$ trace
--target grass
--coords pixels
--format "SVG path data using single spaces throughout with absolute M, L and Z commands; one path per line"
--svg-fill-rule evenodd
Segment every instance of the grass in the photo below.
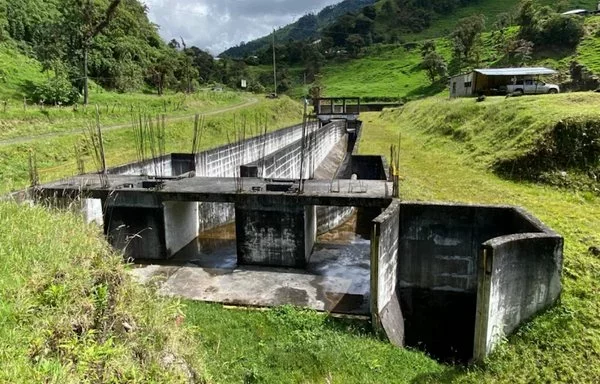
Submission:
M 590 92 L 515 98 L 493 97 L 487 98 L 485 102 L 478 103 L 473 99 L 456 99 L 450 100 L 438 97 L 432 98 L 416 103 L 409 103 L 401 112 L 408 119 L 429 134 L 444 136 L 463 144 L 462 150 L 474 165 L 480 164 L 488 168 L 500 169 L 509 166 L 515 177 L 535 178 L 537 172 L 541 171 L 596 172 L 600 164 L 600 147 L 597 143 L 600 138 L 600 131 L 596 128 L 587 129 L 600 125 L 600 112 L 597 108 L 600 98 L 600 94 Z M 595 147 L 595 156 L 580 164 L 577 159 L 586 148 Z M 568 130 L 567 139 L 560 140 L 556 137 L 558 127 L 562 124 L 566 125 Z M 534 162 L 540 163 L 541 169 L 534 169 Z M 580 135 L 583 141 L 579 142 Z
M 399 45 L 370 46 L 361 58 L 338 62 L 330 62 L 323 68 L 321 81 L 324 86 L 324 93 L 328 96 L 351 96 L 374 99 L 383 98 L 408 99 L 436 94 L 445 90 L 445 85 L 437 84 L 432 86 L 425 72 L 420 66 L 422 60 L 419 48 L 408 49 Z M 438 50 L 448 57 L 450 56 L 450 45 L 445 39 L 437 42 Z
M 373 383 L 410 382 L 433 372 L 442 372 L 441 366 L 421 353 L 397 348 L 380 341 L 372 334 L 368 325 L 330 318 L 312 311 L 283 307 L 266 311 L 228 310 L 219 305 L 187 302 L 186 319 L 194 329 L 199 348 L 212 357 L 206 368 L 217 383 L 323 383 Z
M 588 193 L 561 190 L 533 183 L 517 183 L 502 179 L 489 172 L 485 164 L 476 164 L 465 144 L 448 137 L 428 132 L 429 124 L 412 119 L 411 114 L 384 113 L 383 117 L 375 114 L 368 114 L 360 148 L 363 154 L 387 153 L 390 142 L 402 132 L 401 166 L 403 175 L 402 194 L 405 199 L 518 205 L 526 208 L 565 237 L 565 255 L 563 275 L 564 290 L 560 305 L 525 325 L 490 357 L 485 368 L 459 372 L 450 366 L 443 374 L 431 374 L 431 382 L 455 381 L 460 382 L 561 382 L 578 383 L 595 382 L 600 376 L 600 269 L 600 260 L 588 252 L 588 248 L 600 245 L 600 198 Z M 414 102 L 411 108 L 429 112 L 437 110 L 429 101 Z M 505 125 L 506 130 L 512 125 Z
M 240 93 L 201 91 L 190 95 L 170 93 L 163 96 L 145 93 L 117 93 L 107 91 L 92 82 L 90 90 L 90 106 L 81 105 L 62 107 L 37 105 L 31 100 L 26 98 L 31 84 L 38 84 L 46 80 L 47 74 L 42 73 L 42 68 L 38 61 L 21 54 L 16 48 L 0 43 L 0 140 L 65 131 L 80 130 L 85 127 L 86 122 L 93 118 L 97 105 L 105 125 L 129 123 L 133 115 L 141 111 L 152 114 L 164 113 L 170 116 L 179 116 L 207 112 L 223 107 L 240 104 L 249 99 Z
M 204 356 L 187 348 L 189 341 L 186 328 L 181 326 L 182 320 L 181 306 L 177 301 L 162 299 L 149 290 L 133 283 L 120 256 L 112 251 L 97 228 L 85 225 L 82 219 L 72 214 L 50 211 L 41 207 L 31 207 L 0 201 L 0 367 L 0 383 L 83 383 L 134 382 L 138 383 L 165 382 L 186 382 L 193 374 L 197 381 L 207 377 L 203 367 Z
M 73 175 L 77 172 L 77 165 L 75 147 L 82 153 L 87 172 L 99 170 L 92 157 L 93 148 L 88 145 L 84 134 L 39 139 L 31 143 L 0 146 L 0 163 L 2 186 L 0 186 L 0 193 L 25 187 L 29 182 L 28 170 L 30 153 L 35 153 L 41 181 L 50 181 Z M 214 116 L 208 116 L 200 148 L 204 149 L 214 147 L 227 142 L 227 137 L 234 138 L 234 119 L 238 128 L 245 118 L 249 128 L 255 129 L 257 118 L 268 125 L 269 129 L 279 128 L 300 122 L 302 118 L 301 106 L 288 98 L 284 97 L 276 100 L 262 100 L 252 106 Z M 134 134 L 131 129 L 120 129 L 107 132 L 103 135 L 108 166 L 113 166 L 137 160 Z M 192 151 L 193 125 L 193 116 L 188 119 L 167 122 L 166 152 L 188 152 Z

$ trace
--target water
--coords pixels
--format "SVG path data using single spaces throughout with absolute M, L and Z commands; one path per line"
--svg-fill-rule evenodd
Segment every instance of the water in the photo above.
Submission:
M 186 281 L 186 285 L 198 287 L 208 283 L 212 288 L 216 283 L 220 292 L 231 291 L 231 298 L 226 300 L 230 302 L 240 297 L 235 293 L 239 288 L 240 281 L 236 279 L 235 274 L 256 272 L 256 275 L 249 275 L 248 279 L 257 278 L 265 279 L 265 274 L 272 284 L 278 284 L 276 296 L 291 289 L 310 296 L 310 300 L 303 300 L 296 303 L 291 296 L 265 298 L 269 305 L 272 301 L 276 305 L 284 303 L 309 306 L 306 302 L 319 303 L 314 308 L 340 313 L 369 314 L 370 270 L 370 240 L 357 233 L 357 219 L 355 215 L 339 227 L 318 237 L 306 270 L 247 266 L 238 266 L 234 223 L 208 231 L 202 232 L 197 239 L 189 244 L 171 259 L 152 263 L 170 267 L 195 268 L 198 272 L 202 271 L 204 281 Z M 288 283 L 282 275 L 297 278 L 298 283 Z M 217 283 L 213 281 L 207 281 L 207 275 L 220 277 Z M 258 302 L 265 296 L 264 292 L 255 292 Z M 231 275 L 231 280 L 226 280 L 223 276 Z M 182 282 L 171 282 L 174 287 Z

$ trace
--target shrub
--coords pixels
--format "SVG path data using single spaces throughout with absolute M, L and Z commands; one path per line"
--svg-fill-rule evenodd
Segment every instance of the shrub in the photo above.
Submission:
M 76 103 L 80 97 L 80 93 L 78 91 L 70 82 L 66 77 L 60 76 L 56 76 L 49 79 L 44 83 L 36 86 L 33 91 L 33 99 L 37 102 L 47 104 L 57 104 L 68 105 Z

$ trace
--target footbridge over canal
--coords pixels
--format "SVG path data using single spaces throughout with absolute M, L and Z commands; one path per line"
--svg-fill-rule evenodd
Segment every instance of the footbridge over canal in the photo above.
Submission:
M 358 156 L 354 145 L 360 132 L 360 124 L 334 120 L 328 124 L 300 125 L 196 154 L 173 154 L 115 168 L 102 177 L 97 174 L 82 175 L 37 187 L 38 195 L 55 203 L 80 197 L 91 218 L 101 221 L 110 243 L 131 258 L 148 260 L 133 272 L 143 281 L 157 274 L 168 277 L 161 287 L 162 293 L 195 299 L 246 305 L 268 306 L 289 303 L 335 312 L 369 314 L 375 327 L 383 330 L 393 344 L 423 348 L 438 358 L 464 361 L 483 359 L 504 336 L 544 309 L 554 304 L 560 295 L 563 238 L 522 209 L 516 207 L 407 202 L 395 198 L 383 156 Z M 228 223 L 235 223 L 230 255 L 222 252 L 230 243 L 217 242 L 214 257 L 231 257 L 230 267 L 199 266 L 193 258 L 181 259 L 179 255 L 186 253 L 204 231 L 218 230 Z M 366 239 L 324 246 L 322 238 L 337 239 L 337 227 L 349 218 L 366 226 Z M 356 262 L 344 263 L 344 255 L 357 253 Z

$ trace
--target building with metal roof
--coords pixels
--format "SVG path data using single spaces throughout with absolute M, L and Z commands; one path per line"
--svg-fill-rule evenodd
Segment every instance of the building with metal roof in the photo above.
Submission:
M 555 70 L 543 67 L 522 67 L 518 68 L 494 68 L 476 69 L 471 72 L 454 76 L 450 80 L 450 97 L 464 97 L 480 95 L 492 95 L 505 93 L 506 86 L 514 83 L 519 80 L 536 78 L 540 76 L 545 76 L 557 74 Z

